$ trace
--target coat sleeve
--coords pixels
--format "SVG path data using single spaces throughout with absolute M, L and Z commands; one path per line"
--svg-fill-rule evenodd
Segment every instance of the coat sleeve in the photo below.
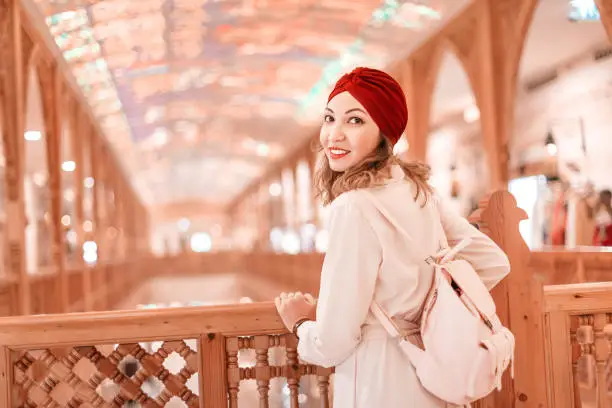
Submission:
M 316 313 L 316 320 L 302 324 L 298 330 L 299 341 L 298 352 L 301 359 L 309 363 L 327 367 L 338 365 L 352 353 L 360 341 L 361 327 L 365 321 L 373 298 L 381 257 L 381 249 L 379 241 L 372 227 L 356 203 L 349 202 L 332 208 L 330 216 L 329 243 L 322 269 L 319 295 Z
M 467 261 L 471 264 L 479 275 L 486 287 L 490 290 L 500 282 L 510 271 L 510 263 L 505 253 L 496 245 L 494 241 L 474 227 L 464 218 L 459 215 L 442 200 L 437 199 L 438 208 L 442 225 L 445 233 L 450 245 L 453 245 L 465 238 L 471 238 L 471 243 L 459 253 L 458 257 Z

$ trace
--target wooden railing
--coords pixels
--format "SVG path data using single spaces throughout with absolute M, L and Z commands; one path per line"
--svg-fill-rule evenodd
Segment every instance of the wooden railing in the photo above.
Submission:
M 320 407 L 329 407 L 329 382 L 332 369 L 303 364 L 298 359 L 296 338 L 285 331 L 272 303 L 227 306 L 120 312 L 97 312 L 71 315 L 15 317 L 0 319 L 0 407 L 100 407 L 123 406 L 126 401 L 138 402 L 143 407 L 158 407 L 178 398 L 189 407 L 227 407 L 237 407 L 241 385 L 250 380 L 256 381 L 255 395 L 245 395 L 250 400 L 258 400 L 258 407 L 268 407 L 272 379 L 281 378 L 286 382 L 292 407 L 298 408 L 300 378 L 308 376 L 316 377 L 318 392 L 310 396 Z M 248 349 L 255 353 L 255 358 L 249 362 L 248 355 Z M 126 368 L 125 361 L 133 361 L 133 369 Z M 275 388 L 280 397 L 280 388 Z
M 554 408 L 607 408 L 612 407 L 612 282 L 567 285 L 545 286 L 545 314 L 546 348 L 549 383 L 549 398 Z
M 544 284 L 550 285 L 595 282 L 612 281 L 612 248 L 608 247 L 597 247 L 588 246 L 570 249 L 561 247 L 552 247 L 540 249 L 532 252 L 530 266 L 534 274 L 538 275 L 542 279 Z
M 38 273 L 30 275 L 28 280 L 30 285 L 29 298 L 31 314 L 43 314 L 58 313 L 62 311 L 62 303 L 66 302 L 68 311 L 75 312 L 97 310 L 110 310 L 124 298 L 147 277 L 147 266 L 153 264 L 151 257 L 134 259 L 120 263 L 112 264 L 101 263 L 94 266 L 81 266 L 68 269 L 67 274 L 68 300 L 62 299 L 59 295 L 59 281 L 56 273 L 52 269 L 42 270 Z M 7 316 L 16 315 L 18 309 L 17 288 L 19 284 L 18 280 L 2 277 L 0 281 L 0 316 Z
M 179 399 L 189 406 L 219 407 L 236 406 L 239 398 L 242 407 L 254 401 L 261 407 L 267 407 L 271 398 L 279 394 L 279 380 L 286 382 L 293 407 L 298 407 L 300 377 L 311 377 L 318 392 L 310 397 L 323 407 L 329 403 L 331 369 L 302 364 L 297 356 L 296 339 L 284 330 L 272 304 L 261 304 L 145 311 L 98 312 L 82 314 L 0 318 L 0 406 L 121 406 L 128 400 L 140 402 L 141 406 L 162 406 L 171 399 Z M 504 375 L 504 390 L 476 403 L 475 407 L 606 407 L 606 387 L 599 386 L 594 404 L 589 404 L 589 385 L 604 384 L 610 348 L 612 288 L 606 284 L 542 287 L 542 274 L 534 273 L 534 258 L 520 238 L 518 223 L 522 215 L 509 193 L 499 192 L 484 201 L 472 220 L 508 253 L 513 271 L 494 291 L 500 318 L 515 333 L 517 340 L 515 381 Z M 317 293 L 322 254 L 307 254 L 294 256 L 256 253 L 242 254 L 228 252 L 221 254 L 185 254 L 174 257 L 141 259 L 131 265 L 100 266 L 87 277 L 77 272 L 70 279 L 71 303 L 77 311 L 85 302 L 101 307 L 112 305 L 132 287 L 152 276 L 205 274 L 226 271 L 266 281 L 269 299 L 281 290 L 299 290 Z M 596 361 L 597 368 L 584 378 L 577 369 L 587 361 Z M 40 288 L 40 310 L 54 301 Z M 46 275 L 31 281 L 44 288 Z M 83 286 L 89 280 L 92 290 L 89 295 L 83 294 Z M 11 296 L 10 284 L 5 292 L 0 283 L 0 292 Z M 599 262 L 606 262 L 606 254 L 600 254 Z M 243 393 L 253 387 L 251 396 Z

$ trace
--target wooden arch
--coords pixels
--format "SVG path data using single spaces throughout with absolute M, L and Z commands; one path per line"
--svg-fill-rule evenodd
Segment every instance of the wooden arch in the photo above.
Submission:
M 603 24 L 611 43 L 612 41 L 612 0 L 595 0 L 600 12 L 602 24 Z
M 439 36 L 434 41 L 430 41 L 410 56 L 406 64 L 407 75 L 403 78 L 402 84 L 406 89 L 406 93 L 410 118 L 409 122 L 408 139 L 411 157 L 416 160 L 425 161 L 427 148 L 427 144 L 430 131 L 430 122 L 434 93 L 441 74 L 442 62 L 447 54 L 453 55 L 460 63 L 467 77 L 473 92 L 474 88 L 463 58 L 454 43 L 444 36 Z
M 491 174 L 490 180 L 491 188 L 506 188 L 508 179 L 508 142 L 512 132 L 514 103 L 519 63 L 528 29 L 538 0 L 476 0 L 411 55 L 405 64 L 406 75 L 402 76 L 412 114 L 407 132 L 412 158 L 424 161 L 429 130 L 429 116 L 435 84 L 444 50 L 450 49 L 458 58 L 465 70 L 480 111 L 484 145 Z

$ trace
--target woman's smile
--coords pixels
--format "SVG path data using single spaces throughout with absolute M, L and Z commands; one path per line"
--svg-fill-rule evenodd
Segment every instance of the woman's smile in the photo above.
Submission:
M 327 149 L 329 154 L 328 155 L 331 160 L 338 160 L 343 158 L 350 154 L 350 150 L 348 150 L 333 146 L 332 146 Z

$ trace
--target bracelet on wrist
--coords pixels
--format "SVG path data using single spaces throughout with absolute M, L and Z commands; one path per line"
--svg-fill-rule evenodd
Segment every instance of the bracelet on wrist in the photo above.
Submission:
M 302 318 L 298 320 L 297 320 L 293 327 L 292 332 L 297 338 L 297 332 L 300 326 L 305 322 L 311 320 L 308 318 Z

